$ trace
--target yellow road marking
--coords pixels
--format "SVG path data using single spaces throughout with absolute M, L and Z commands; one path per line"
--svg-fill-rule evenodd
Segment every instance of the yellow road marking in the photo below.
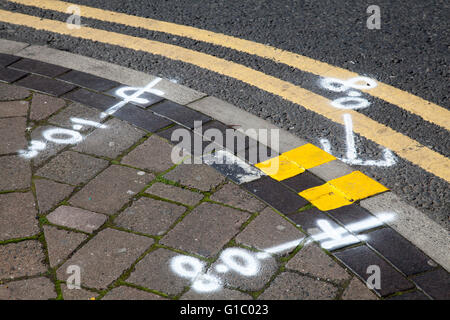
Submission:
M 308 189 L 299 193 L 299 195 L 308 200 L 320 210 L 325 211 L 335 209 L 354 202 L 388 190 L 388 189 L 376 181 L 358 171 L 354 171 L 354 172 L 339 178 L 331 180 L 320 186 Z
M 254 165 L 268 175 L 277 181 L 281 181 L 297 175 L 302 173 L 306 170 L 301 167 L 290 161 L 282 156 L 277 156 L 279 157 L 272 158 L 260 163 Z
M 99 20 L 175 35 L 193 39 L 232 49 L 275 61 L 322 77 L 332 77 L 344 80 L 359 76 L 358 74 L 345 69 L 333 66 L 298 54 L 255 42 L 201 29 L 153 19 L 134 16 L 121 13 L 84 6 L 76 4 L 80 7 L 82 16 Z M 436 104 L 427 101 L 419 97 L 378 81 L 378 86 L 365 92 L 375 97 L 386 101 L 450 131 L 450 112 Z M 68 7 L 75 4 L 56 0 L 8 0 L 12 2 L 66 13 Z
M 343 117 L 344 112 L 350 114 L 353 119 L 353 131 L 395 152 L 401 157 L 419 166 L 429 172 L 450 182 L 450 160 L 444 156 L 422 145 L 416 141 L 381 124 L 353 110 L 339 110 L 331 106 L 330 100 L 287 82 L 233 62 L 177 46 L 150 40 L 112 32 L 85 27 L 78 29 L 68 29 L 66 23 L 7 11 L 0 9 L 0 20 L 7 23 L 24 26 L 38 30 L 42 30 L 118 46 L 134 50 L 138 50 L 191 64 L 241 81 L 265 91 L 274 94 L 319 114 L 337 123 L 344 124 Z

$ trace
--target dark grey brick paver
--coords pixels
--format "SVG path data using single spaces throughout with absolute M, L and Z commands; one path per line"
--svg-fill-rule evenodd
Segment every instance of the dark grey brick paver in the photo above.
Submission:
M 20 80 L 15 84 L 31 89 L 48 94 L 56 96 L 60 96 L 76 88 L 75 86 L 64 82 L 48 78 L 37 75 L 31 74 Z
M 16 193 L 0 194 L 0 240 L 28 237 L 39 233 L 38 221 L 36 217 L 37 213 L 32 193 L 28 192 L 29 193 Z
M 36 174 L 43 177 L 72 185 L 77 185 L 86 182 L 95 176 L 99 172 L 108 166 L 108 161 L 71 151 L 65 151 L 54 158 L 48 163 L 38 170 Z
M 442 300 L 450 300 L 450 276 L 448 272 L 443 269 L 437 269 L 414 277 L 413 276 L 412 280 L 417 283 L 420 288 L 421 288 L 428 294 L 435 299 Z
M 139 236 L 129 233 L 112 229 L 105 229 L 99 233 L 78 251 L 65 263 L 57 270 L 57 275 L 60 280 L 66 281 L 69 276 L 66 272 L 68 266 L 73 265 L 79 266 L 81 270 L 81 284 L 90 288 L 96 288 L 101 289 L 105 288 L 116 279 L 146 250 L 150 247 L 153 242 L 150 238 Z
M 149 181 L 150 182 L 155 176 L 137 170 L 117 165 L 113 165 L 108 168 L 91 181 L 79 192 L 70 199 L 70 203 L 74 205 L 91 211 L 104 213 L 110 215 L 115 213 L 137 193 L 141 191 Z
M 54 77 L 66 72 L 70 70 L 70 69 L 63 67 L 35 60 L 24 58 L 17 62 L 9 66 L 9 67 L 29 72 L 44 75 L 50 77 Z
M 250 216 L 246 213 L 233 209 L 210 203 L 203 203 L 195 209 L 189 214 L 179 223 L 162 239 L 161 243 L 171 247 L 198 254 L 203 256 L 210 257 L 218 253 L 221 248 L 235 236 L 241 226 Z
M 29 240 L 16 243 L 12 243 L 4 245 L 0 245 L 0 269 L 0 279 L 10 279 L 20 277 L 37 275 L 46 272 L 47 268 L 44 263 L 45 257 L 41 243 L 35 240 Z
M 123 212 L 114 222 L 119 226 L 134 231 L 157 236 L 165 233 L 168 229 L 186 210 L 186 208 L 174 204 L 143 197 L 137 201 L 130 207 Z

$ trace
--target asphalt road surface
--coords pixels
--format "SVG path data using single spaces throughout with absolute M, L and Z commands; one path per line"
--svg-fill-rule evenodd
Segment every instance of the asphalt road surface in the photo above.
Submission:
M 416 0 L 400 1 L 381 0 L 373 1 L 350 0 L 340 1 L 315 0 L 307 1 L 229 0 L 225 1 L 185 0 L 148 1 L 134 0 L 71 0 L 72 3 L 189 26 L 256 42 L 306 56 L 377 80 L 422 98 L 449 111 L 449 18 L 450 7 L 447 1 Z M 345 127 L 299 105 L 230 77 L 187 63 L 144 52 L 77 38 L 0 21 L 0 38 L 39 44 L 107 61 L 166 78 L 229 102 L 277 125 L 319 146 L 322 139 L 328 139 L 332 154 L 338 157 L 346 157 L 348 144 Z M 81 11 L 81 24 L 91 27 L 175 45 L 211 55 L 246 66 L 291 83 L 333 100 L 343 96 L 321 87 L 319 76 L 256 55 L 164 32 L 158 32 L 84 17 Z M 400 157 L 396 157 L 393 165 L 381 167 L 374 165 L 354 165 L 355 169 L 360 170 L 375 178 L 410 203 L 450 230 L 450 194 L 448 180 L 437 176 Z M 448 158 L 450 153 L 450 136 L 446 129 L 386 101 L 364 94 L 370 105 L 358 112 L 418 142 L 422 145 Z M 65 22 L 69 14 L 0 0 L 0 9 Z M 383 160 L 383 147 L 355 133 L 355 145 L 358 158 L 364 160 Z M 366 25 L 368 5 L 377 4 L 381 10 L 381 28 L 369 30 Z M 37 7 L 42 1 L 35 1 Z

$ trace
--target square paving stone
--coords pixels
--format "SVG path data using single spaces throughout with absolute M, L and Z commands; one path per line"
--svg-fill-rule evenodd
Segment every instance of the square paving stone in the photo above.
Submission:
M 144 136 L 145 132 L 134 127 L 123 121 L 114 118 L 103 124 L 107 127 L 105 128 L 99 128 L 90 134 L 79 144 L 73 148 L 75 151 L 101 156 L 108 157 L 113 159 L 132 146 Z
M 26 276 L 31 276 L 41 274 L 47 271 L 47 268 L 44 263 L 45 257 L 41 243 L 39 241 L 31 240 L 29 241 L 24 241 L 16 243 L 12 243 L 0 246 L 0 265 L 0 279 L 11 279 Z
M 0 154 L 6 154 L 15 153 L 22 149 L 26 149 L 27 145 L 27 141 L 25 137 L 26 123 L 26 118 L 22 117 L 18 117 L 16 118 L 10 118 L 0 119 L 0 138 L 1 136 L 0 145 Z
M 38 74 L 50 77 L 55 77 L 70 70 L 70 69 L 39 61 L 25 58 L 9 66 L 12 68 L 18 69 L 24 71 Z
M 65 263 L 57 270 L 57 278 L 66 282 L 69 276 L 66 272 L 67 268 L 72 265 L 79 266 L 81 271 L 81 285 L 89 288 L 104 289 L 115 280 L 139 258 L 153 243 L 152 239 L 112 229 L 105 229 L 99 233 L 79 250 Z
M 252 292 L 262 290 L 264 287 L 270 280 L 280 267 L 275 258 L 269 256 L 259 260 L 257 255 L 248 250 L 240 248 L 226 248 L 218 260 L 213 264 L 207 274 L 218 279 L 225 285 L 229 287 Z M 231 259 L 233 267 L 229 267 L 229 261 L 224 261 L 221 257 L 229 255 L 225 252 L 230 252 L 230 257 L 225 259 Z M 255 269 L 249 270 L 249 265 Z
M 308 204 L 308 201 L 304 199 L 277 181 L 267 176 L 265 176 L 259 179 L 242 185 L 243 189 L 244 188 L 284 214 L 292 213 Z
M 0 81 L 4 81 L 10 83 L 14 82 L 22 78 L 28 74 L 25 72 L 20 71 L 8 68 L 4 68 L 0 67 Z
M 431 260 L 421 251 L 411 243 L 391 228 L 383 228 L 367 234 L 368 239 L 367 242 L 402 272 L 409 276 L 430 270 L 433 268 L 430 264 Z
M 244 222 L 249 218 L 249 214 L 233 209 L 210 203 L 203 203 L 195 209 L 180 222 L 162 239 L 161 243 L 165 245 L 201 255 L 201 256 L 210 257 L 218 253 L 221 248 L 235 236 Z
M 98 293 L 93 292 L 82 289 L 72 288 L 74 289 L 69 289 L 66 284 L 61 284 L 61 288 L 62 294 L 64 300 L 90 300 L 98 295 Z
M 147 102 L 144 102 L 130 101 L 130 103 L 144 108 L 157 103 L 163 100 L 164 100 L 164 98 L 156 95 L 149 92 L 144 92 L 137 98 L 147 100 Z M 125 88 L 129 88 L 131 87 L 125 86 L 122 86 L 118 87 L 108 91 L 107 94 L 114 96 L 119 99 L 121 100 L 125 100 L 124 97 L 119 95 L 118 91 L 123 89 Z M 131 88 L 132 90 L 127 90 L 123 92 L 128 96 L 132 96 L 137 91 Z
M 86 239 L 87 239 L 87 235 L 80 233 L 72 232 L 56 228 L 48 225 L 44 225 L 43 228 L 49 256 L 50 266 L 55 267 L 59 264 L 65 259 Z
M 380 269 L 380 289 L 375 289 L 382 297 L 399 291 L 404 291 L 413 288 L 414 284 L 406 279 L 397 271 L 366 246 L 360 246 L 335 253 L 334 255 L 365 281 L 373 274 L 367 271 L 368 267 L 374 265 L 378 266 Z
M 226 288 L 223 288 L 217 291 L 205 293 L 197 292 L 193 289 L 189 290 L 187 293 L 183 294 L 180 300 L 225 300 L 229 301 L 236 300 L 251 300 L 252 298 L 251 296 L 235 290 L 231 290 Z
M 376 295 L 368 288 L 366 284 L 359 280 L 358 278 L 354 277 L 351 281 L 348 286 L 345 290 L 342 296 L 342 300 L 376 300 L 378 299 Z
M 109 163 L 107 161 L 71 151 L 65 151 L 54 158 L 47 164 L 37 171 L 37 175 L 61 182 L 73 185 L 78 185 L 86 182 L 95 176 L 99 172 L 108 166 Z
M 129 278 L 124 281 L 163 293 L 173 296 L 179 295 L 183 291 L 186 286 L 190 285 L 190 281 L 176 273 L 171 266 L 173 258 L 183 255 L 172 251 L 160 248 L 147 254 L 135 267 L 135 271 L 131 274 Z
M 167 300 L 164 298 L 156 294 L 133 288 L 126 286 L 121 286 L 113 289 L 104 296 L 101 300 L 130 300 L 134 301 L 139 300 Z
M 21 59 L 22 58 L 12 55 L 0 53 L 0 65 L 1 67 L 5 67 Z
M 31 74 L 20 80 L 16 84 L 21 86 L 41 92 L 50 94 L 56 96 L 60 96 L 76 88 L 76 86 L 60 81 L 36 75 Z
M 59 183 L 52 181 L 44 179 L 35 179 L 34 182 L 36 192 L 36 196 L 38 201 L 39 211 L 41 213 L 46 213 L 60 202 L 70 195 L 74 189 L 74 188 L 68 185 Z
M 0 285 L 0 300 L 44 300 L 53 299 L 57 298 L 57 294 L 55 291 L 55 286 L 48 278 L 44 277 L 40 277 L 38 278 L 28 279 L 19 281 L 11 282 L 4 285 Z
M 305 238 L 304 234 L 300 232 L 297 228 L 273 210 L 273 209 L 269 207 L 264 210 L 236 237 L 236 242 L 262 250 L 270 249 L 275 247 L 282 246 L 288 243 L 293 243 L 293 244 L 277 252 L 271 252 L 278 255 L 284 254 L 293 250 L 297 247 L 301 240 Z
M 106 91 L 112 88 L 121 85 L 117 82 L 95 76 L 90 74 L 74 70 L 72 70 L 58 77 L 60 79 L 77 85 L 83 87 L 97 91 Z
M 448 272 L 442 269 L 438 269 L 413 277 L 412 280 L 423 290 L 433 298 L 439 300 L 450 300 L 450 276 Z
M 282 183 L 287 186 L 294 190 L 297 193 L 304 191 L 304 190 L 319 186 L 325 183 L 326 182 L 311 173 L 307 171 L 290 178 L 283 180 Z
M 30 187 L 31 181 L 31 170 L 30 166 L 29 161 L 17 156 L 5 156 L 0 158 L 0 191 L 13 190 L 25 189 Z
M 191 129 L 195 128 L 194 127 L 194 121 L 200 121 L 203 123 L 207 122 L 211 120 L 211 118 L 187 107 L 183 106 L 171 101 L 165 101 L 149 109 L 152 110 L 151 111 L 164 116 L 170 119 Z
M 62 99 L 40 94 L 37 93 L 33 95 L 31 104 L 30 119 L 36 121 L 42 120 L 48 117 L 60 109 L 65 106 L 66 102 Z
M 232 183 L 227 183 L 219 190 L 214 193 L 210 198 L 213 201 L 219 202 L 235 207 L 252 212 L 259 212 L 267 206 L 265 204 L 257 199 L 252 195 L 247 192 L 247 191 Z
M 50 223 L 66 227 L 83 231 L 89 233 L 91 233 L 97 229 L 106 222 L 107 218 L 106 216 L 101 214 L 92 212 L 78 208 L 67 206 L 60 206 L 46 217 Z
M 66 99 L 83 104 L 84 105 L 92 107 L 102 111 L 104 111 L 120 102 L 119 100 L 112 97 L 97 93 L 84 89 L 79 89 L 66 94 L 62 98 Z
M 30 96 L 31 92 L 28 90 L 24 88 L 12 85 L 4 84 L 5 83 L 0 83 L 0 101 L 22 100 Z
M 223 181 L 225 180 L 225 177 L 216 172 L 215 170 L 208 166 L 203 164 L 181 164 L 175 168 L 175 169 L 164 175 L 165 178 L 189 187 L 201 190 L 202 191 L 209 191 L 219 185 Z
M 184 204 L 189 206 L 193 206 L 199 202 L 204 196 L 203 194 L 184 189 L 174 186 L 161 183 L 154 183 L 150 188 L 146 190 L 146 193 L 152 194 L 157 196 L 161 198 L 167 199 Z
M 328 211 L 328 214 L 333 217 L 340 222 L 346 225 L 357 223 L 361 223 L 361 222 L 370 220 L 374 218 L 374 216 L 370 214 L 367 210 L 356 204 L 345 206 L 332 210 Z M 366 231 L 368 230 L 363 230 Z
M 287 269 L 293 270 L 315 277 L 330 281 L 341 282 L 350 278 L 350 274 L 346 272 L 344 268 L 342 267 L 322 250 L 320 247 L 314 244 L 306 244 L 286 265 Z
M 262 300 L 331 300 L 335 298 L 338 292 L 338 289 L 329 283 L 292 273 L 288 272 L 284 272 L 276 278 L 270 285 L 257 299 Z
M 155 132 L 159 130 L 172 124 L 173 123 L 169 120 L 154 114 L 151 112 L 140 108 L 130 104 L 127 104 L 115 113 L 114 112 L 114 116 L 120 119 L 127 121 L 132 124 L 136 126 L 146 130 L 150 132 Z
M 186 210 L 187 208 L 166 202 L 143 197 L 137 201 L 130 207 L 123 212 L 119 216 L 115 221 L 116 225 L 137 232 L 158 236 L 164 234 L 168 229 Z
M 29 192 L 27 193 L 16 193 L 0 194 L 0 241 L 17 238 L 29 237 L 39 233 L 39 227 L 37 217 L 37 211 L 35 207 L 34 198 L 32 194 Z
M 38 153 L 32 158 L 34 167 L 38 167 L 44 162 L 50 158 L 54 156 L 62 150 L 68 145 L 62 144 L 49 141 L 44 138 L 44 134 L 47 130 L 51 130 L 56 128 L 53 126 L 37 126 L 31 133 L 31 140 L 40 142 L 45 143 L 45 148 L 42 150 L 38 150 Z M 59 136 L 64 138 L 70 136 L 63 136 Z M 60 138 L 56 134 L 55 137 Z
M 73 196 L 70 201 L 71 204 L 91 211 L 103 213 L 110 215 L 114 214 L 136 194 L 142 190 L 155 176 L 122 166 L 113 165 L 100 174 L 86 185 L 83 189 Z
M 76 118 L 86 120 L 92 121 L 100 123 L 102 119 L 101 114 L 97 109 L 85 106 L 79 103 L 71 103 L 70 105 L 48 119 L 48 122 L 64 128 L 73 129 L 73 126 L 79 124 L 78 122 L 71 120 Z M 89 130 L 91 130 L 95 127 L 87 124 L 82 124 L 82 128 L 77 131 L 83 132 Z
M 11 101 L 9 102 L 0 102 L 0 118 L 3 117 L 26 117 L 28 113 L 29 102 L 25 101 Z
M 155 172 L 161 172 L 165 171 L 175 165 L 171 159 L 171 155 L 173 147 L 168 143 L 162 139 L 155 135 L 153 135 L 145 141 L 145 142 L 138 146 L 122 159 L 122 163 L 128 165 L 139 168 L 149 170 Z

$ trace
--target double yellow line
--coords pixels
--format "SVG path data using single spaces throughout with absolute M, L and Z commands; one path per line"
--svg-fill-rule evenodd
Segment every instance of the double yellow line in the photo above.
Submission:
M 343 114 L 348 113 L 352 115 L 354 132 L 390 149 L 401 157 L 450 182 L 450 160 L 416 141 L 353 110 L 339 110 L 332 107 L 328 99 L 287 82 L 242 65 L 206 54 L 173 45 L 117 33 L 86 27 L 79 29 L 68 29 L 66 23 L 0 10 L 0 21 L 8 23 L 113 45 L 145 52 L 188 63 L 236 79 L 283 98 L 321 115 L 337 123 L 343 124 Z M 289 65 L 298 69 L 324 77 L 334 77 L 344 79 L 359 76 L 354 73 L 306 57 L 253 42 L 190 27 L 83 6 L 79 6 L 83 17 L 121 24 L 190 38 L 237 50 Z M 367 93 L 396 105 L 448 130 L 450 126 L 450 111 L 408 93 L 379 82 L 377 87 L 372 89 Z M 10 0 L 13 2 L 55 11 L 65 12 L 72 3 L 44 0 Z

